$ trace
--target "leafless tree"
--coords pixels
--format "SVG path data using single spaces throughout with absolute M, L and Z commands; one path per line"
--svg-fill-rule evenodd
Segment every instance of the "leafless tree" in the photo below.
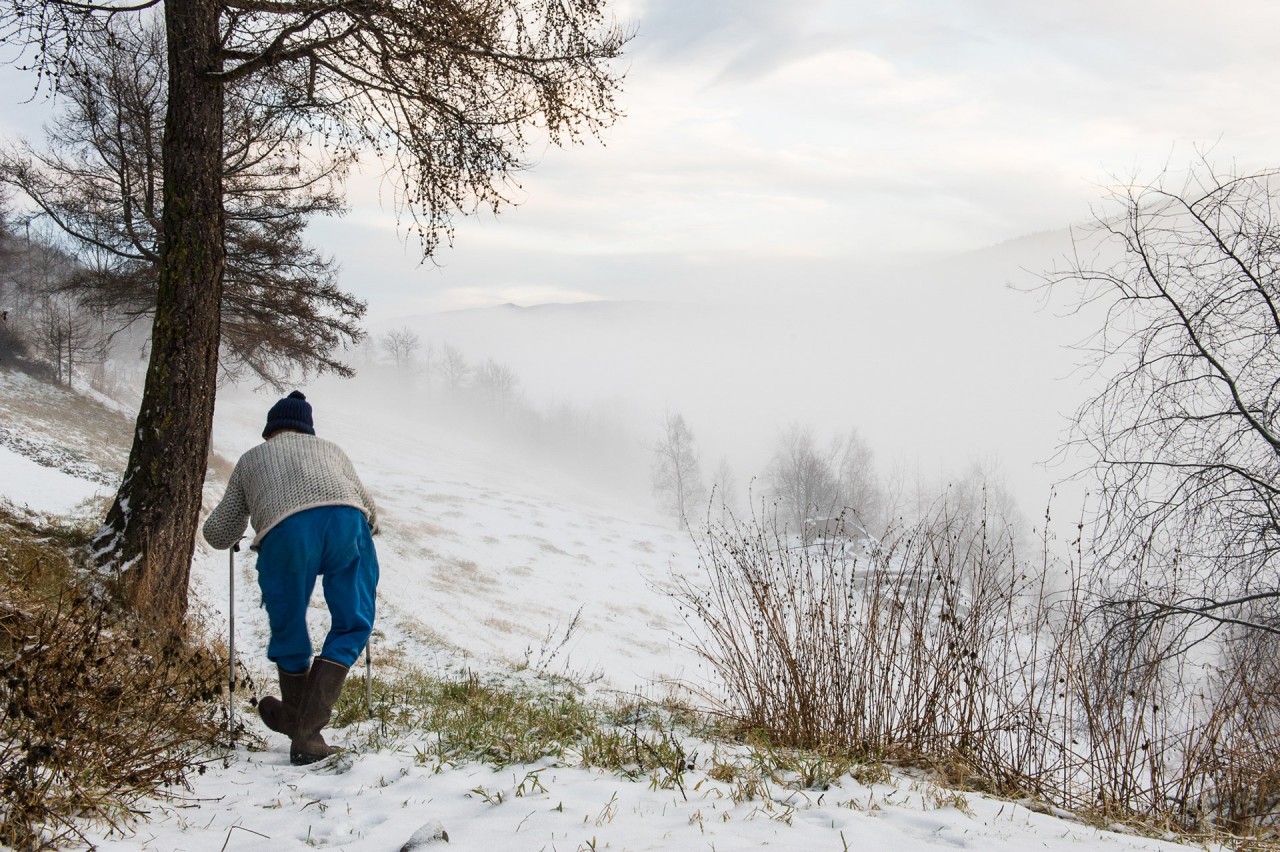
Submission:
M 14 362 L 25 358 L 28 352 L 26 340 L 19 332 L 10 321 L 8 308 L 0 307 L 0 363 L 9 366 Z
M 727 458 L 722 457 L 712 474 L 712 484 L 715 490 L 715 498 L 722 511 L 722 515 L 727 516 L 733 512 L 737 506 L 739 496 L 738 491 L 737 478 Z
M 421 374 L 426 394 L 431 395 L 433 378 L 438 369 L 439 354 L 434 340 L 428 340 L 423 349 L 423 355 L 421 361 Z
M 464 386 L 473 369 L 460 349 L 447 342 L 442 345 L 437 365 L 437 371 L 442 375 L 451 391 L 456 392 Z
M 485 394 L 491 406 L 499 412 L 504 412 L 515 396 L 519 383 L 518 376 L 512 368 L 489 357 L 484 364 L 476 370 L 476 383 Z
M 1213 625 L 1240 624 L 1280 633 L 1280 379 L 1280 173 L 1225 174 L 1202 162 L 1180 180 L 1168 173 L 1155 183 L 1117 188 L 1092 235 L 1123 252 L 1115 263 L 1099 263 L 1102 250 L 1082 242 L 1069 269 L 1047 276 L 1051 291 L 1067 289 L 1079 311 L 1100 312 L 1104 324 L 1085 346 L 1099 388 L 1076 413 L 1069 449 L 1087 452 L 1099 487 L 1094 551 L 1103 569 L 1135 578 L 1122 594 L 1126 608 L 1145 618 L 1184 616 Z
M 678 519 L 681 529 L 688 529 L 688 513 L 695 509 L 705 495 L 705 488 L 702 479 L 692 433 L 681 414 L 668 412 L 663 419 L 661 438 L 653 445 L 652 487 L 664 510 Z
M 841 508 L 840 480 L 835 466 L 839 445 L 825 450 L 819 447 L 812 427 L 793 424 L 780 436 L 779 445 L 766 469 L 765 480 L 769 492 L 778 502 L 781 520 L 796 533 L 802 532 L 805 520 L 837 514 Z
M 38 341 L 46 361 L 52 365 L 55 380 L 72 388 L 78 370 L 90 364 L 99 363 L 105 356 L 108 336 L 103 328 L 101 317 L 90 311 L 73 296 L 67 293 L 54 292 L 43 297 L 37 318 L 39 333 Z
M 380 346 L 393 360 L 398 371 L 408 368 L 413 363 L 415 354 L 421 346 L 421 341 L 417 333 L 406 326 L 398 329 L 394 329 L 382 335 L 379 339 Z
M 27 236 L 20 245 L 8 245 L 4 279 L 0 294 L 4 296 L 6 354 L 11 357 L 27 355 L 27 344 L 36 355 L 35 363 L 45 364 L 53 381 L 71 386 L 79 370 L 91 364 L 100 363 L 105 356 L 109 334 L 104 325 L 101 311 L 85 303 L 74 290 L 73 282 L 88 272 L 77 260 L 38 232 L 33 240 L 28 229 Z
M 450 236 L 453 215 L 503 205 L 532 144 L 571 142 L 608 124 L 618 115 L 613 99 L 621 80 L 611 67 L 627 36 L 605 20 L 604 0 L 459 0 L 136 0 L 0 0 L 0 44 L 27 50 L 31 64 L 56 86 L 79 55 L 80 45 L 113 18 L 163 8 L 168 59 L 161 174 L 156 301 L 149 366 L 129 463 L 94 550 L 125 579 L 133 606 L 162 625 L 184 616 L 216 395 L 229 219 L 225 202 L 226 104 L 231 87 L 262 80 L 262 95 L 294 115 L 309 132 L 301 141 L 318 143 L 331 152 L 369 152 L 389 162 L 399 190 L 394 195 L 427 254 Z
M 1025 539 L 1027 526 L 1018 503 L 1009 489 L 997 459 L 993 458 L 974 459 L 962 470 L 945 477 L 933 486 L 919 485 L 923 490 L 917 499 L 935 509 L 945 507 L 945 515 L 954 522 L 974 528 L 984 526 L 991 537 L 997 537 L 1019 546 Z
M 15 240 L 12 228 L 12 193 L 8 188 L 0 184 L 0 259 L 8 258 L 16 251 Z
M 838 502 L 842 511 L 851 512 L 855 520 L 866 531 L 880 535 L 887 523 L 887 501 L 876 470 L 872 450 L 855 429 L 850 429 L 839 446 L 837 471 L 838 481 Z

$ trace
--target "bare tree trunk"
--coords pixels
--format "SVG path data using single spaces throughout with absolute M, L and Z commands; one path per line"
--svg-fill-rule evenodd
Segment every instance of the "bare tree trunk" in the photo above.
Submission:
M 111 566 L 121 571 L 130 602 L 145 619 L 160 627 L 175 623 L 187 613 L 190 562 L 199 518 L 215 400 L 224 260 L 222 186 L 223 95 L 221 82 L 210 73 L 220 70 L 217 4 L 211 0 L 167 0 L 165 7 L 169 69 L 168 107 L 164 137 L 163 231 L 166 237 L 160 252 L 159 285 L 150 360 L 131 453 L 122 483 L 95 548 Z

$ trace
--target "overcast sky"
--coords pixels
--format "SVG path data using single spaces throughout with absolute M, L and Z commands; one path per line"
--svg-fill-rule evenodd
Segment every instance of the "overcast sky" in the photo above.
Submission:
M 524 180 L 523 202 L 500 216 L 462 223 L 454 249 L 440 252 L 441 270 L 415 270 L 414 249 L 365 233 L 364 228 L 386 228 L 386 215 L 369 192 L 333 236 L 351 275 L 381 282 L 415 276 L 425 284 L 388 296 L 388 307 L 407 297 L 432 308 L 512 301 L 523 304 L 590 297 L 729 298 L 758 260 L 914 258 L 964 251 L 1084 220 L 1112 177 L 1152 176 L 1167 162 L 1183 166 L 1201 149 L 1246 168 L 1271 164 L 1280 129 L 1280 71 L 1272 36 L 1280 27 L 1280 4 L 1258 0 L 1213 4 L 1175 0 L 1074 0 L 1062 4 L 1008 0 L 849 2 L 746 0 L 633 0 L 615 8 L 636 34 L 629 48 L 624 120 L 605 133 L 605 145 L 547 151 Z
M 353 211 L 344 221 L 319 225 L 317 235 L 340 257 L 349 288 L 370 294 L 372 318 L 400 316 L 407 301 L 421 309 L 598 298 L 719 298 L 740 285 L 757 261 L 916 258 L 966 251 L 1086 219 L 1102 185 L 1114 177 L 1151 176 L 1166 162 L 1185 164 L 1200 147 L 1246 168 L 1270 163 L 1280 131 L 1280 72 L 1272 37 L 1280 27 L 1280 4 L 1259 0 L 1212 4 L 1187 0 L 1072 0 L 1062 4 L 1008 0 L 911 0 L 860 2 L 816 0 L 618 0 L 616 18 L 635 35 L 626 54 L 625 118 L 604 134 L 604 144 L 534 152 L 535 169 L 523 176 L 519 206 L 460 224 L 455 247 L 441 250 L 435 267 L 419 267 L 416 246 L 396 239 L 391 214 L 379 197 L 387 189 L 372 172 L 352 186 Z M 10 134 L 39 127 L 41 104 L 24 104 L 28 79 L 10 67 L 1 76 L 0 122 Z
M 636 35 L 627 49 L 623 120 L 584 146 L 535 152 L 515 208 L 459 222 L 454 246 L 441 249 L 433 264 L 420 265 L 416 246 L 397 237 L 393 214 L 379 199 L 388 189 L 372 171 L 350 185 L 351 214 L 313 229 L 317 239 L 341 261 L 344 286 L 368 299 L 375 330 L 417 313 L 475 306 L 615 299 L 732 303 L 850 294 L 826 313 L 847 317 L 859 348 L 831 354 L 850 378 L 847 398 L 865 400 L 831 416 L 864 429 L 883 458 L 939 443 L 961 421 L 969 434 L 937 451 L 957 468 L 969 457 L 1000 455 L 1016 477 L 1052 451 L 1061 414 L 1077 405 L 1058 346 L 1075 335 L 1033 316 L 1034 300 L 1004 290 L 1006 270 L 979 263 L 960 276 L 921 324 L 917 292 L 884 270 L 925 268 L 934 284 L 947 279 L 948 258 L 1088 220 L 1091 209 L 1114 179 L 1153 178 L 1164 166 L 1183 167 L 1203 149 L 1216 163 L 1247 169 L 1278 164 L 1280 68 L 1273 35 L 1280 30 L 1280 2 L 1252 0 L 1213 4 L 1188 0 L 1076 0 L 1042 4 L 1023 0 L 858 0 L 621 0 L 614 7 L 621 23 Z M 9 133 L 37 129 L 43 107 L 27 103 L 30 81 L 10 67 L 0 71 L 0 122 Z M 1001 255 L 1011 268 L 1050 263 L 1052 240 L 1040 239 Z M 764 433 L 810 416 L 798 403 L 755 425 Z M 672 388 L 667 404 L 707 394 Z

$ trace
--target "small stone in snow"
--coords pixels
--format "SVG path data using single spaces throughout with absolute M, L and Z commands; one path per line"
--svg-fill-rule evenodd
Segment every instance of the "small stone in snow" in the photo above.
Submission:
M 405 844 L 401 847 L 400 852 L 412 852 L 428 845 L 441 841 L 449 842 L 448 835 L 440 821 L 432 820 L 419 827 Z

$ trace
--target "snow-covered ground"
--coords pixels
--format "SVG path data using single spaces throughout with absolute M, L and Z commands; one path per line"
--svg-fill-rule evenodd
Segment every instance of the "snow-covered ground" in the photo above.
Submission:
M 464 656 L 480 666 L 528 661 L 533 665 L 556 649 L 576 615 L 579 623 L 551 665 L 626 692 L 690 674 L 697 660 L 677 642 L 681 623 L 674 605 L 663 591 L 672 571 L 696 565 L 690 538 L 665 524 L 628 519 L 617 502 L 588 491 L 546 465 L 397 416 L 392 405 L 377 412 L 311 392 L 318 433 L 345 448 L 379 507 L 381 533 L 377 539 L 381 576 L 374 654 L 391 648 L 427 661 Z M 258 442 L 271 397 L 231 392 L 220 398 L 215 427 L 215 449 L 230 460 Z M 265 665 L 265 620 L 257 606 L 252 554 L 239 555 L 237 623 L 245 625 L 244 650 Z M 228 556 L 201 552 L 193 572 L 201 600 L 221 619 L 227 601 Z M 325 614 L 314 612 L 313 633 L 319 638 Z M 209 489 L 208 508 L 220 497 L 220 482 Z
M 292 768 L 283 753 L 237 754 L 231 764 L 199 778 L 188 803 L 151 807 L 153 819 L 128 837 L 101 839 L 102 850 L 281 850 L 314 847 L 349 850 L 399 850 L 421 826 L 436 821 L 448 832 L 449 842 L 428 848 L 484 852 L 606 850 L 795 850 L 903 852 L 961 848 L 989 850 L 1185 849 L 1168 843 L 1096 830 L 1008 803 L 970 795 L 967 813 L 942 801 L 931 787 L 906 782 L 868 787 L 847 778 L 825 793 L 776 791 L 776 798 L 734 804 L 726 787 L 697 771 L 685 774 L 687 801 L 678 790 L 653 790 L 646 781 L 632 782 L 612 774 L 540 764 L 495 770 L 477 764 L 445 769 L 416 765 L 410 750 L 356 755 L 350 770 L 336 775 L 330 768 Z
M 342 760 L 301 769 L 288 764 L 286 740 L 259 727 L 271 750 L 238 749 L 200 775 L 177 799 L 143 803 L 149 819 L 131 823 L 124 834 L 93 826 L 87 830 L 99 848 L 115 850 L 400 849 L 419 829 L 438 821 L 449 834 L 449 849 L 506 850 L 792 849 L 796 850 L 1067 849 L 1178 849 L 1171 843 L 1101 830 L 976 794 L 954 795 L 908 775 L 869 785 L 846 776 L 825 792 L 771 789 L 771 796 L 735 803 L 733 786 L 710 778 L 701 765 L 684 774 L 684 792 L 599 771 L 543 763 L 495 770 L 477 763 L 442 767 L 419 759 L 413 739 L 368 748 L 369 732 L 359 725 L 336 731 L 332 741 L 352 747 Z M 430 670 L 499 671 L 523 660 L 535 665 L 555 648 L 579 610 L 578 626 L 550 666 L 620 691 L 662 695 L 671 679 L 699 682 L 696 656 L 679 642 L 681 618 L 664 589 L 670 574 L 696 568 L 694 549 L 687 537 L 638 510 L 580 487 L 549 467 L 432 429 L 413 419 L 328 398 L 319 388 L 311 393 L 319 433 L 344 445 L 381 506 L 384 533 L 377 539 L 382 570 L 374 662 L 394 655 Z M 0 447 L 0 498 L 43 514 L 85 511 L 82 501 L 105 490 L 77 465 L 32 461 L 10 442 Z M 257 600 L 251 554 L 234 562 L 236 643 L 240 659 L 260 683 L 272 684 L 264 654 L 266 622 Z M 272 398 L 230 390 L 220 397 L 214 449 L 230 461 L 256 442 Z M 226 631 L 230 571 L 227 554 L 199 548 L 192 568 L 196 606 L 213 632 Z M 0 427 L 23 436 L 26 445 L 56 446 L 63 437 L 13 404 L 0 406 Z M 0 395 L 39 397 L 44 391 L 0 371 Z M 319 638 L 325 619 L 318 595 L 312 629 Z M 222 482 L 209 484 L 207 507 L 218 499 Z M 257 725 L 246 703 L 239 711 Z
M 18 508 L 23 508 L 42 514 L 73 515 L 83 504 L 111 491 L 106 486 L 68 474 L 56 468 L 44 466 L 17 451 L 0 445 L 0 481 L 3 485 L 3 498 Z

